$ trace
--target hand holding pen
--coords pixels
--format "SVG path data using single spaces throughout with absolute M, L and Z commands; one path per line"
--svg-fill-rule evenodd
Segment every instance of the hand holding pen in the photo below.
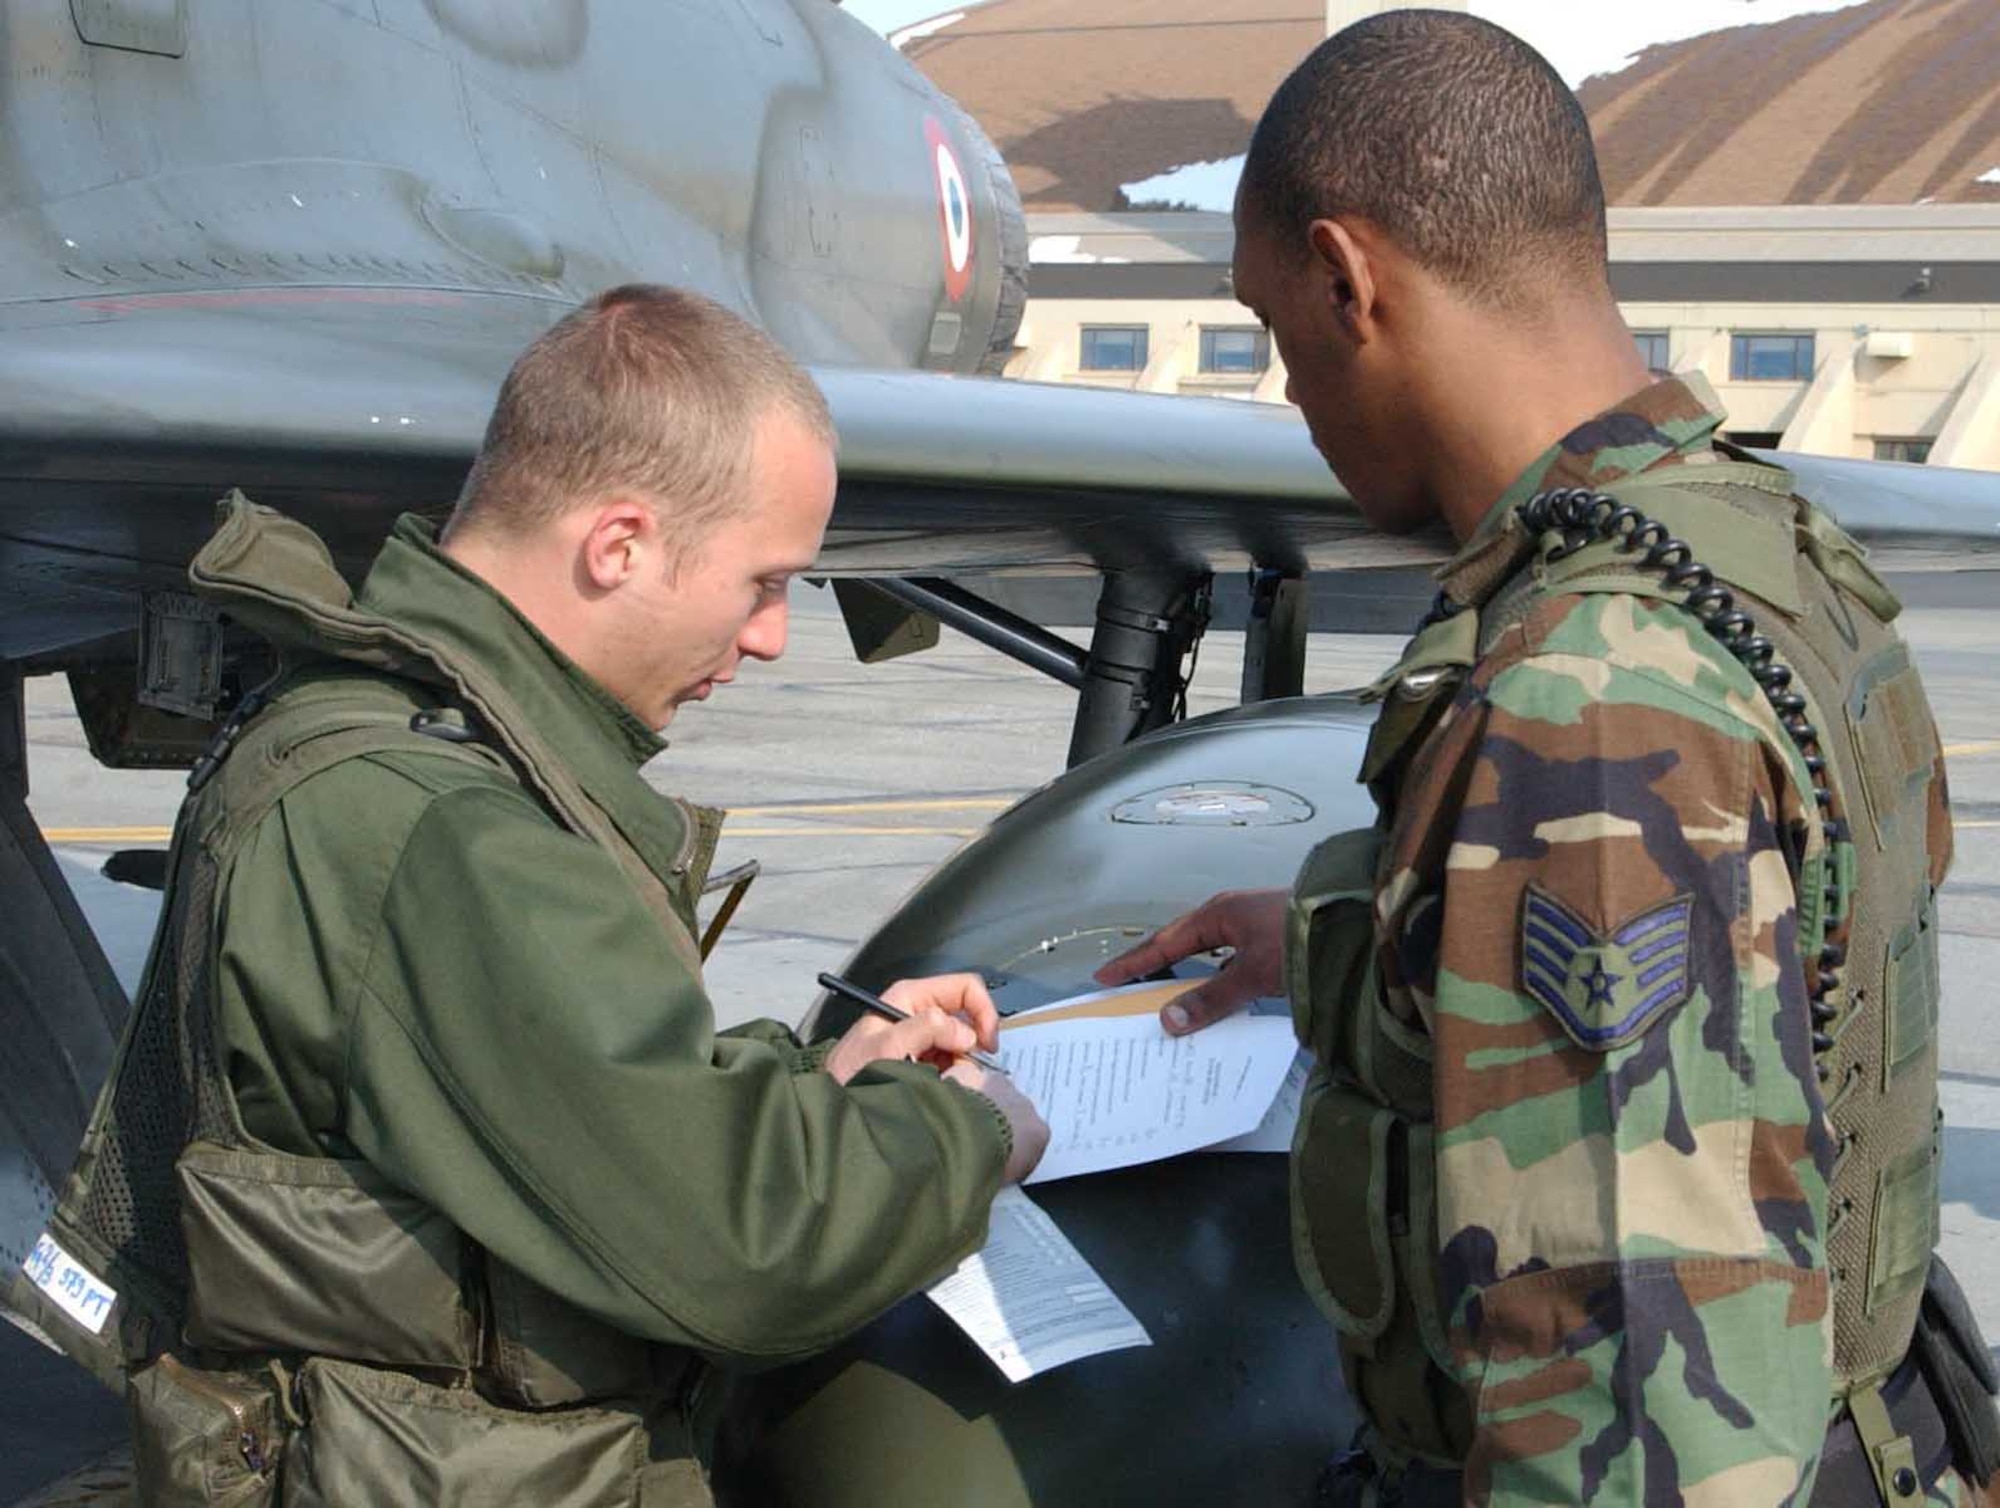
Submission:
M 946 1079 L 989 1100 L 1007 1127 L 1008 1145 L 1002 1181 L 1017 1183 L 1035 1167 L 1048 1143 L 1049 1129 L 1034 1105 L 1022 1094 L 991 1050 L 998 1047 L 998 1013 L 980 977 L 966 974 L 899 982 L 887 992 L 899 999 L 885 999 L 828 973 L 818 976 L 821 986 L 864 1007 L 869 1014 L 849 1028 L 827 1061 L 827 1071 L 844 1084 L 867 1063 L 887 1058 L 918 1059 L 939 1068 Z

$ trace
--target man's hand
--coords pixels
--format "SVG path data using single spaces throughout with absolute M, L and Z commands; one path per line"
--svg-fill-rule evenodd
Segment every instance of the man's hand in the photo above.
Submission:
M 1102 966 L 1094 975 L 1097 982 L 1110 987 L 1154 974 L 1193 954 L 1227 946 L 1234 950 L 1234 957 L 1214 976 L 1179 996 L 1161 1010 L 1162 1027 L 1171 1035 L 1185 1035 L 1236 1011 L 1255 999 L 1284 995 L 1284 945 L 1288 890 L 1278 888 L 1224 892 L 1165 926 L 1146 941 Z
M 996 1073 L 972 1061 L 962 1060 L 945 1072 L 945 1077 L 989 1098 L 1004 1114 L 1012 1130 L 1012 1149 L 1003 1176 L 1004 1183 L 1019 1183 L 1039 1162 L 1049 1141 L 1050 1130 L 1033 1104 L 1007 1075 Z
M 1049 1129 L 1031 1102 L 1006 1074 L 996 1073 L 964 1057 L 975 1045 L 991 1052 L 998 1048 L 998 1012 L 981 978 L 977 974 L 965 973 L 897 982 L 881 993 L 884 1000 L 910 1013 L 910 1020 L 895 1023 L 872 1013 L 864 1014 L 845 1033 L 826 1060 L 826 1071 L 844 1085 L 867 1063 L 883 1060 L 926 1060 L 943 1071 L 943 1076 L 995 1102 L 1012 1129 L 1012 1150 L 1003 1176 L 1006 1183 L 1017 1183 L 1037 1165 L 1049 1141 Z
M 867 1063 L 882 1060 L 913 1060 L 929 1062 L 942 1070 L 950 1067 L 976 1045 L 992 1052 L 998 1045 L 998 1012 L 980 976 L 963 973 L 897 982 L 881 993 L 884 1000 L 909 1013 L 908 1021 L 893 1022 L 871 1013 L 863 1014 L 849 1029 L 826 1059 L 826 1071 L 844 1085 Z

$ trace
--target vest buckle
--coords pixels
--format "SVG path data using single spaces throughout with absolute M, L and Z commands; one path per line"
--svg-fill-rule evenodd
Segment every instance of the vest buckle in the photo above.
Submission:
M 412 732 L 446 742 L 462 744 L 480 742 L 480 736 L 463 711 L 455 707 L 436 706 L 421 709 L 412 715 L 408 725 Z
M 247 723 L 263 709 L 269 699 L 265 686 L 259 686 L 246 693 L 219 727 L 208 745 L 190 768 L 187 785 L 190 794 L 198 792 L 210 781 L 226 759 Z

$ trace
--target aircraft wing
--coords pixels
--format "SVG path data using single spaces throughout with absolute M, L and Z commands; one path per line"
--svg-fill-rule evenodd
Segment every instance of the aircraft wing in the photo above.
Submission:
M 361 568 L 399 510 L 447 506 L 478 443 L 498 383 L 513 355 L 565 307 L 542 297 L 400 288 L 274 289 L 89 298 L 9 307 L 0 316 L 0 592 L 11 605 L 0 626 L 0 658 L 31 660 L 130 628 L 137 588 L 180 585 L 182 566 L 209 531 L 213 498 L 232 485 L 310 521 L 349 567 Z M 899 575 L 1116 570 L 1147 564 L 1324 571 L 1419 563 L 1445 552 L 1441 535 L 1391 541 L 1371 534 L 1328 474 L 1294 412 L 1271 406 L 912 372 L 819 368 L 842 439 L 842 487 L 822 566 L 832 574 Z M 1807 489 L 1881 551 L 1927 563 L 2000 565 L 2000 476 L 1785 455 Z
M 11 604 L 0 629 L 0 658 L 33 658 L 131 627 L 135 589 L 181 585 L 183 565 L 211 528 L 213 500 L 232 485 L 311 522 L 347 566 L 359 570 L 402 509 L 447 507 L 478 444 L 494 394 L 512 356 L 564 309 L 545 299 L 402 289 L 277 289 L 86 299 L 0 311 L 0 591 Z M 844 444 L 844 481 L 823 567 L 832 572 L 937 575 L 998 569 L 1110 569 L 1165 555 L 1178 561 L 1325 567 L 1412 559 L 1412 548 L 1370 541 L 1290 412 L 1244 404 L 1026 386 L 930 373 L 820 369 Z
M 541 298 L 357 288 L 110 297 L 8 310 L 0 319 L 0 518 L 9 544 L 104 555 L 104 567 L 156 565 L 207 530 L 209 500 L 232 484 L 307 513 L 342 554 L 370 551 L 398 508 L 447 504 L 478 443 L 494 394 L 512 356 L 565 308 Z M 1256 556 L 1301 566 L 1367 563 L 1378 556 L 1291 412 L 1270 407 L 953 378 L 942 374 L 819 369 L 842 436 L 844 480 L 828 568 L 931 575 L 993 566 L 1107 568 L 1154 549 L 1227 565 Z

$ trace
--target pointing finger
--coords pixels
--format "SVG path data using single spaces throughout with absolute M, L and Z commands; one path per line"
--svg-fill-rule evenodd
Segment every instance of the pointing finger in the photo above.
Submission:
M 1163 1029 L 1170 1035 L 1187 1035 L 1241 1009 L 1258 996 L 1258 990 L 1244 971 L 1226 968 L 1195 987 L 1183 993 L 1163 1007 L 1160 1014 Z
M 1116 985 L 1156 973 L 1193 954 L 1220 946 L 1226 941 L 1216 926 L 1215 901 L 1210 902 L 1168 923 L 1143 942 L 1100 967 L 1094 977 L 1099 984 Z

